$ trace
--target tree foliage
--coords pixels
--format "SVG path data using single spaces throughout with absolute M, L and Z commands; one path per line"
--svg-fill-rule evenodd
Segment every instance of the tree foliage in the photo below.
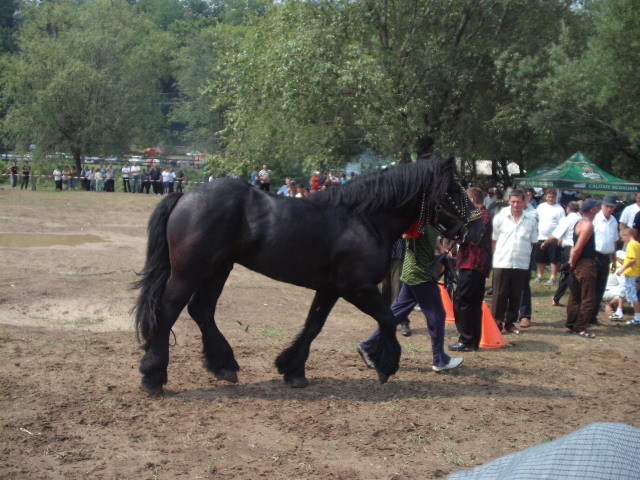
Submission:
M 447 0 L 136 0 L 62 0 L 42 2 L 11 0 L 0 9 L 0 29 L 4 50 L 0 73 L 4 142 L 17 147 L 35 143 L 41 151 L 66 151 L 79 158 L 82 153 L 117 153 L 132 145 L 181 140 L 213 154 L 211 164 L 217 172 L 245 173 L 265 161 L 281 173 L 337 167 L 365 149 L 399 161 L 408 161 L 420 151 L 434 149 L 457 154 L 467 175 L 474 176 L 476 159 L 493 159 L 497 177 L 507 177 L 506 166 L 511 160 L 528 170 L 552 158 L 563 159 L 580 149 L 615 174 L 637 178 L 640 155 L 640 81 L 640 12 L 634 0 Z
M 227 63 L 227 80 L 216 95 L 228 105 L 226 131 L 229 158 L 241 157 L 246 159 L 275 158 L 286 163 L 304 162 L 311 169 L 323 162 L 340 163 L 354 151 L 367 147 L 405 162 L 421 150 L 437 149 L 453 151 L 470 160 L 485 157 L 526 158 L 537 138 L 528 126 L 527 105 L 517 99 L 531 97 L 506 83 L 511 64 L 518 64 L 518 60 L 542 55 L 560 35 L 563 21 L 572 16 L 568 2 L 517 0 L 509 2 L 487 2 L 472 0 L 437 1 L 433 0 L 359 1 L 326 0 L 312 3 L 291 1 L 275 6 L 247 39 L 240 52 Z M 533 72 L 539 77 L 547 72 L 543 69 Z M 511 124 L 517 114 L 517 125 Z
M 540 135 L 548 135 L 556 145 L 564 146 L 566 154 L 579 148 L 570 148 L 576 145 L 581 149 L 588 152 L 603 166 L 610 167 L 617 174 L 634 178 L 639 178 L 640 146 L 640 58 L 640 13 L 634 0 L 589 1 L 583 13 L 583 23 L 577 28 L 591 27 L 587 36 L 580 30 L 568 31 L 552 51 L 549 74 L 537 85 L 536 96 L 542 109 L 532 115 L 531 123 Z M 576 37 L 582 41 L 581 48 L 576 48 Z
M 88 153 L 112 153 L 125 149 L 138 138 L 154 139 L 162 131 L 157 85 L 164 74 L 171 46 L 170 38 L 153 28 L 151 23 L 135 13 L 131 5 L 124 1 L 94 0 L 78 6 L 67 2 L 49 2 L 24 10 L 23 24 L 18 36 L 20 51 L 10 59 L 2 77 L 11 104 L 4 122 L 17 145 L 35 143 L 40 152 L 71 152 L 79 169 L 81 155 Z

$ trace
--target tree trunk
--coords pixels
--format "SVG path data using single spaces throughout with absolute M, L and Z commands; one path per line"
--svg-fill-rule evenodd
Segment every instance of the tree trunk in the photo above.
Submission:
M 82 156 L 80 151 L 74 151 L 73 154 L 74 162 L 76 169 L 78 177 L 79 176 L 82 170 L 81 164 L 81 160 Z

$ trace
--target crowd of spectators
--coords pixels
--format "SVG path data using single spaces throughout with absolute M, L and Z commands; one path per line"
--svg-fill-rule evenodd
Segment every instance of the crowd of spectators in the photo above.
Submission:
M 627 206 L 613 195 L 607 195 L 601 200 L 550 189 L 506 189 L 496 186 L 489 189 L 485 196 L 478 187 L 468 188 L 467 192 L 474 205 L 482 210 L 486 233 L 479 245 L 464 245 L 450 252 L 450 262 L 457 271 L 458 284 L 453 295 L 456 327 L 459 333 L 459 340 L 448 348 L 454 352 L 473 351 L 479 348 L 482 318 L 482 305 L 485 295 L 491 296 L 491 312 L 499 329 L 506 334 L 520 335 L 526 329 L 534 325 L 531 301 L 531 283 L 543 285 L 549 290 L 551 305 L 561 307 L 562 296 L 569 291 L 565 314 L 566 332 L 583 338 L 594 339 L 593 327 L 601 325 L 602 310 L 607 310 L 612 321 L 626 320 L 623 307 L 630 304 L 633 308 L 633 316 L 626 325 L 640 325 L 640 306 L 637 299 L 640 265 L 636 261 L 640 253 L 640 244 L 636 241 L 640 222 L 640 192 L 635 194 L 635 202 Z M 398 264 L 397 241 L 391 253 L 392 264 Z M 366 358 L 366 345 L 360 344 L 358 353 Z M 411 335 L 408 325 L 402 325 L 402 335 Z M 400 274 L 390 275 L 399 283 Z M 485 282 L 490 285 L 485 291 Z
M 292 197 L 306 197 L 316 192 L 344 184 L 356 178 L 355 172 L 351 172 L 348 176 L 342 171 L 335 172 L 330 169 L 325 175 L 321 175 L 319 171 L 314 171 L 307 183 L 299 182 L 290 177 L 285 177 L 285 182 L 276 193 L 280 195 Z
M 622 310 L 617 310 L 617 303 L 628 301 L 634 306 L 634 317 L 626 323 L 632 325 L 640 324 L 639 309 L 636 301 L 640 271 L 635 259 L 640 253 L 636 248 L 640 218 L 640 192 L 635 194 L 635 203 L 626 206 L 613 195 L 607 195 L 601 200 L 569 192 L 561 192 L 561 204 L 557 203 L 558 194 L 556 189 L 549 188 L 541 194 L 531 187 L 522 192 L 526 203 L 524 210 L 525 216 L 535 218 L 537 222 L 537 242 L 532 242 L 529 266 L 524 262 L 519 268 L 525 272 L 526 283 L 522 284 L 518 318 L 512 318 L 511 330 L 515 333 L 521 333 L 515 322 L 519 321 L 520 328 L 528 328 L 532 323 L 530 284 L 532 271 L 536 272 L 533 283 L 544 283 L 549 288 L 556 287 L 550 302 L 554 306 L 561 306 L 562 297 L 568 289 L 571 296 L 567 303 L 568 309 L 575 309 L 567 314 L 570 333 L 582 333 L 587 338 L 595 338 L 594 334 L 587 329 L 601 324 L 597 317 L 604 308 L 615 310 L 609 318 L 613 320 L 623 320 Z M 494 219 L 494 238 L 497 222 L 503 221 L 507 211 L 508 199 L 512 197 L 514 190 L 504 195 L 498 187 L 489 190 L 484 202 Z M 490 287 L 488 293 L 494 295 L 494 305 L 500 303 L 500 292 Z M 577 314 L 575 301 L 579 301 L 581 310 Z M 579 331 L 575 331 L 576 316 L 582 316 L 577 323 Z M 505 249 L 503 245 L 499 250 L 503 256 Z M 633 300 L 629 301 L 624 295 L 630 296 Z M 496 275 L 494 257 L 494 280 Z M 544 281 L 548 270 L 548 281 Z M 585 237 L 577 244 L 580 237 Z

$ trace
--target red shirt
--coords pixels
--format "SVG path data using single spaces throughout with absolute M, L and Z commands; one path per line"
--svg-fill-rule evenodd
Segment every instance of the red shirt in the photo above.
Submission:
M 480 241 L 477 245 L 470 242 L 461 246 L 457 255 L 455 269 L 471 269 L 476 270 L 488 277 L 491 270 L 492 262 L 492 223 L 490 214 L 484 206 L 481 207 L 482 215 L 482 219 L 484 226 L 484 231 Z

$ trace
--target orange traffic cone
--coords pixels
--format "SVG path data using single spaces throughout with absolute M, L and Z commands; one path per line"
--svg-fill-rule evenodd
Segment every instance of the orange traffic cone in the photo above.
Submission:
M 483 301 L 482 312 L 482 322 L 481 337 L 479 345 L 482 348 L 498 348 L 505 347 L 507 343 L 506 340 L 500 331 L 490 310 L 486 302 Z
M 445 309 L 446 317 L 446 322 L 455 323 L 455 318 L 453 304 L 450 296 L 443 283 L 438 283 L 440 289 L 441 297 Z

